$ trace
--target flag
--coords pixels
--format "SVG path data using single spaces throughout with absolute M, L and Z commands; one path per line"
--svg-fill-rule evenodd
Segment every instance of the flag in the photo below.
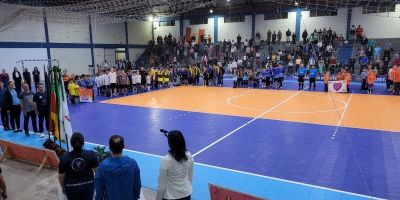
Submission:
M 62 94 L 60 99 L 62 99 L 60 106 L 61 104 L 61 106 L 59 114 L 61 120 L 60 121 L 60 130 L 61 138 L 65 137 L 65 141 L 67 141 L 68 148 L 71 149 L 72 149 L 69 139 L 71 138 L 73 133 L 72 129 L 71 118 L 69 112 L 68 106 L 66 93 L 65 91 L 63 79 L 61 78 L 61 74 L 59 74 L 60 76 L 60 83 L 59 81 L 60 90 L 61 94 Z
M 48 75 L 49 80 L 50 92 L 49 91 L 50 99 L 50 119 L 49 128 L 50 130 L 53 134 L 55 138 L 60 140 L 59 124 L 59 120 L 57 106 L 56 86 L 55 75 L 53 67 L 52 69 L 49 69 L 49 77 Z
M 47 70 L 46 69 L 44 65 L 43 69 L 44 67 L 44 74 L 45 82 L 46 94 L 47 98 L 45 99 L 50 99 L 51 93 L 50 94 L 51 89 L 50 82 Z M 49 126 L 48 128 L 47 126 L 47 128 L 49 132 L 53 132 L 53 128 L 51 127 L 53 127 L 52 122 L 48 122 Z M 51 112 L 49 112 L 49 118 L 47 119 L 51 119 Z M 49 135 L 49 140 L 50 138 L 50 133 Z
M 50 129 L 53 133 L 56 138 L 61 141 L 67 144 L 68 149 L 72 148 L 69 141 L 72 135 L 72 129 L 71 120 L 68 107 L 66 94 L 65 91 L 64 84 L 61 73 L 61 69 L 57 66 L 53 66 L 49 71 L 50 75 L 48 78 L 49 79 L 50 91 L 49 93 L 50 97 Z

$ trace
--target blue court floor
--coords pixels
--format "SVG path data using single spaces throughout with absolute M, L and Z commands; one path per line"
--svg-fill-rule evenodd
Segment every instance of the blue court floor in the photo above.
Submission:
M 210 183 L 268 199 L 298 200 L 307 199 L 324 199 L 328 200 L 347 199 L 400 199 L 400 134 L 394 132 L 340 127 L 334 140 L 331 135 L 338 127 L 264 119 L 257 119 L 228 137 L 223 138 L 229 133 L 247 123 L 252 118 L 163 109 L 107 104 L 98 102 L 70 105 L 73 129 L 76 132 L 82 132 L 85 136 L 86 148 L 90 149 L 97 145 L 106 145 L 111 134 L 119 134 L 125 138 L 126 154 L 136 159 L 140 167 L 143 186 L 156 190 L 160 156 L 167 154 L 168 148 L 166 138 L 158 129 L 172 130 L 177 129 L 184 133 L 189 151 L 194 154 L 195 166 L 193 200 L 209 200 L 208 184 Z M 44 141 L 36 135 L 27 138 L 21 134 L 0 131 L 0 138 L 29 145 L 40 147 Z M 285 89 L 297 90 L 297 84 L 291 80 L 285 83 Z M 377 93 L 386 93 L 383 85 L 377 87 Z M 226 85 L 231 86 L 231 81 L 226 79 Z M 322 86 L 319 82 L 317 90 L 322 90 Z M 354 85 L 354 90 L 360 86 Z

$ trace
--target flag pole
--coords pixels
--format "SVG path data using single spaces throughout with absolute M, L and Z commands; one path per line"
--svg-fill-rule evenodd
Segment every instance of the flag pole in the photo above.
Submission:
M 46 67 L 45 63 L 43 67 L 44 71 L 43 72 L 45 76 L 45 81 L 46 91 L 47 99 L 49 100 L 50 96 L 49 98 L 48 91 L 49 93 L 48 89 L 49 87 L 48 72 L 46 71 Z M 51 140 L 50 133 L 49 129 L 50 123 L 46 121 L 46 129 L 48 132 L 48 139 Z M 50 113 L 51 113 L 49 108 L 48 119 L 52 118 L 50 117 Z M 50 107 L 49 101 L 47 101 L 47 102 L 49 105 L 49 107 Z
M 58 72 L 59 82 L 61 85 L 61 97 L 64 103 L 65 97 L 65 91 L 64 82 L 61 75 L 61 67 L 60 69 L 59 64 L 58 62 L 58 66 L 57 66 L 59 70 Z M 68 135 L 65 130 L 65 124 L 63 119 L 62 121 L 63 125 L 64 131 L 63 131 L 65 135 L 66 141 L 65 141 L 67 148 L 68 153 L 69 151 L 69 140 Z M 61 106 L 63 107 L 64 105 L 60 105 L 60 110 L 65 108 L 61 108 Z M 63 118 L 66 116 L 62 116 Z M 63 113 L 64 115 L 64 112 Z M 60 133 L 61 135 L 61 132 Z

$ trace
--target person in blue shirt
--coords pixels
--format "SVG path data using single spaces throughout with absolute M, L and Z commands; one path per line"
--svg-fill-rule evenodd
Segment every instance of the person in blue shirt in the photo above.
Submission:
M 265 79 L 266 77 L 265 81 L 266 79 L 266 88 L 269 88 L 271 86 L 271 82 L 272 70 L 271 66 L 267 66 L 266 70 L 266 74 Z
M 261 75 L 262 83 L 265 84 L 266 82 L 266 76 L 267 72 L 266 69 L 264 69 L 261 71 Z M 261 87 L 265 87 L 265 85 L 261 85 L 263 86 Z
M 311 90 L 312 86 L 314 91 L 315 91 L 316 85 L 316 78 L 318 75 L 318 71 L 315 67 L 313 64 L 311 68 L 309 71 L 309 90 Z
M 3 99 L 5 108 L 10 115 L 10 121 L 11 129 L 12 129 L 14 133 L 23 131 L 20 128 L 20 121 L 21 109 L 20 100 L 16 91 L 14 82 L 9 80 L 8 85 L 8 90 L 5 90 Z
M 282 89 L 283 85 L 283 84 L 285 69 L 282 64 L 279 64 L 278 68 L 279 70 L 278 79 L 279 85 L 279 89 Z
M 124 141 L 123 137 L 116 135 L 112 135 L 109 140 L 109 146 L 111 153 L 111 157 L 106 159 L 102 162 L 97 170 L 95 177 L 95 185 L 96 191 L 95 200 L 138 200 L 140 197 L 141 185 L 140 170 L 135 160 L 127 156 L 123 156 L 122 153 L 124 147 Z
M 303 90 L 304 88 L 304 78 L 306 74 L 307 69 L 305 68 L 303 64 L 301 64 L 297 72 L 298 74 L 299 90 Z
M 280 71 L 279 66 L 275 66 L 273 69 L 273 80 L 274 88 L 277 89 L 279 88 L 279 83 Z
M 248 87 L 248 79 L 249 79 L 248 75 L 246 71 L 243 72 L 243 76 L 242 79 L 243 77 L 242 82 L 242 87 Z
M 361 91 L 367 93 L 368 89 L 367 84 L 367 70 L 365 67 L 361 73 Z

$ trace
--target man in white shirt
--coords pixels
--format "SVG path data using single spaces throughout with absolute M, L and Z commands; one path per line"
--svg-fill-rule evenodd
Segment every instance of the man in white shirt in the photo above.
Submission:
M 131 80 L 132 78 L 132 83 L 134 92 L 136 91 L 137 94 L 139 90 L 141 85 L 141 76 L 138 71 L 134 71 L 134 73 L 132 75 Z
M 103 91 L 102 77 L 102 73 L 100 71 L 95 78 L 95 80 L 97 88 L 97 96 L 101 95 L 101 94 Z
M 110 84 L 109 77 L 106 71 L 104 70 L 101 76 L 101 80 L 103 87 L 103 93 L 106 97 L 109 92 L 109 88 Z
M 117 75 L 114 67 L 112 67 L 111 70 L 108 75 L 109 77 L 111 92 L 111 96 L 117 96 L 116 89 Z

